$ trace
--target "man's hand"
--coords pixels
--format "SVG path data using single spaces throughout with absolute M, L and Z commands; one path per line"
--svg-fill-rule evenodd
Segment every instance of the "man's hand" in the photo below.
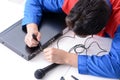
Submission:
M 27 33 L 25 37 L 25 40 L 24 40 L 28 47 L 36 47 L 39 43 L 40 39 L 40 35 L 41 37 L 39 30 L 38 32 L 38 28 L 36 24 L 32 23 L 30 24 L 28 24 L 27 27 Z M 34 39 L 33 40 L 33 35 L 32 37 L 33 33 L 36 37 L 37 41 Z
M 77 55 L 76 54 L 72 54 L 67 52 L 66 51 L 54 48 L 45 48 L 47 49 L 43 49 L 45 50 L 43 51 L 46 59 L 50 62 L 56 63 L 59 64 L 66 64 L 71 65 L 75 67 L 77 67 Z

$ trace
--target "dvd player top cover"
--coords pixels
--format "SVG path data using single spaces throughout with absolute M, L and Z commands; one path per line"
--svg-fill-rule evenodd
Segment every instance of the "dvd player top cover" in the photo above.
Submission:
M 65 16 L 67 15 L 61 14 L 51 13 L 47 13 L 43 15 L 41 22 L 39 26 L 40 33 L 42 34 L 40 42 L 41 46 L 33 47 L 35 48 L 30 48 L 25 44 L 24 39 L 24 38 L 26 34 L 26 30 L 24 29 L 22 29 L 22 24 L 21 26 L 22 20 L 22 19 L 17 22 L 2 32 L 0 34 L 0 42 L 9 48 L 22 57 L 27 60 L 31 60 L 34 57 L 39 53 L 41 52 L 41 49 L 40 48 L 44 49 L 45 48 L 59 37 L 62 35 L 62 31 L 66 28 L 65 21 Z

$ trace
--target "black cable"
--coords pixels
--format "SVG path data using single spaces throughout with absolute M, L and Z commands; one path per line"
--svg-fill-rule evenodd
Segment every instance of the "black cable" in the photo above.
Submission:
M 79 54 L 84 52 L 85 50 L 86 52 L 86 56 L 87 54 L 87 52 L 90 47 L 95 43 L 96 43 L 100 50 L 103 50 L 99 52 L 95 55 L 100 55 L 98 54 L 102 52 L 106 52 L 108 51 L 104 49 L 100 47 L 100 46 L 97 41 L 94 41 L 91 43 L 90 44 L 88 47 L 85 47 L 86 44 L 88 40 L 92 38 L 93 37 L 89 37 L 85 40 L 84 44 L 78 44 L 71 48 L 74 49 L 75 53 Z M 78 48 L 83 48 L 83 50 L 81 51 L 77 51 Z
M 93 36 L 92 34 L 92 36 L 87 38 L 84 43 L 85 44 L 77 44 L 71 48 L 70 48 L 68 52 L 70 53 L 73 49 L 76 54 L 80 54 L 84 52 L 84 50 L 87 56 L 88 49 L 94 44 L 98 44 L 96 45 L 98 46 L 100 50 L 103 50 L 99 52 L 95 54 L 98 55 L 103 52 L 107 52 L 108 51 L 104 49 L 100 47 L 100 46 L 97 41 L 94 41 L 91 43 L 90 44 L 87 48 L 86 45 L 88 41 L 89 40 L 94 37 Z M 71 36 L 64 36 L 58 39 L 57 44 L 57 48 L 59 48 L 59 41 L 64 38 L 69 37 L 70 38 L 75 38 L 75 34 L 73 37 Z M 84 49 L 81 51 L 77 51 L 78 47 L 79 48 L 83 49 L 82 48 Z

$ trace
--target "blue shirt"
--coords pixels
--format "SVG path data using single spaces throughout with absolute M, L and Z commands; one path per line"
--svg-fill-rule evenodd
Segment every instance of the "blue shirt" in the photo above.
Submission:
M 22 24 L 24 28 L 26 24 L 32 23 L 36 23 L 38 26 L 41 20 L 42 12 L 44 11 L 48 11 L 53 12 L 60 13 L 64 12 L 62 11 L 62 7 L 64 0 L 26 0 L 26 2 L 24 12 L 24 17 L 22 23 Z

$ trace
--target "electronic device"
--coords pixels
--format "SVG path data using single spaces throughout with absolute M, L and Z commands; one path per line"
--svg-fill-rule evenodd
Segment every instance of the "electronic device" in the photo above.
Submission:
M 46 73 L 59 65 L 61 64 L 52 63 L 54 64 L 51 64 L 42 69 L 37 69 L 34 74 L 35 78 L 38 79 L 42 79 L 45 75 Z
M 25 29 L 22 29 L 22 24 L 21 26 L 22 20 L 22 19 L 17 22 L 2 32 L 0 34 L 0 41 L 1 43 L 9 48 L 22 57 L 27 60 L 29 60 L 36 56 L 39 53 L 50 44 L 63 34 L 63 30 L 66 28 L 65 21 L 65 16 L 67 15 L 60 13 L 61 14 L 55 13 L 45 13 L 42 18 L 41 22 L 39 26 L 39 30 L 40 30 L 42 36 L 41 37 L 40 43 L 41 45 L 36 47 L 30 48 L 26 45 L 24 41 L 24 36 L 25 38 L 26 33 Z

